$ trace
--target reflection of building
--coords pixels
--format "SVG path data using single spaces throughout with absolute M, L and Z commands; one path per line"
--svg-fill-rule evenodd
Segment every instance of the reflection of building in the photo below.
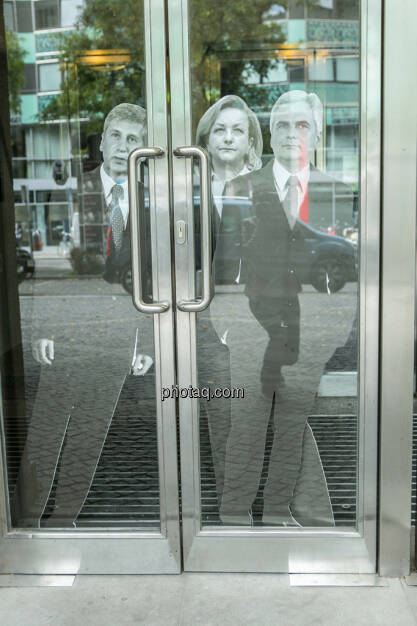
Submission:
M 258 115 L 263 129 L 265 152 L 270 154 L 269 139 L 269 113 L 272 105 L 282 93 L 290 88 L 316 92 L 325 106 L 322 143 L 317 153 L 317 164 L 333 176 L 356 187 L 358 182 L 359 100 L 359 42 L 360 36 L 358 16 L 359 12 L 359 0 L 348 2 L 341 0 L 317 0 L 314 6 L 304 5 L 296 0 L 290 0 L 288 9 L 278 3 L 272 4 L 270 10 L 264 14 L 264 23 L 281 28 L 280 43 L 245 41 L 235 47 L 222 44 L 208 45 L 209 50 L 220 63 L 211 65 L 211 81 L 213 98 L 218 98 L 217 94 L 238 93 Z
M 289 0 L 287 8 L 271 1 L 271 9 L 263 15 L 264 24 L 279 25 L 282 33 L 281 44 L 244 40 L 238 50 L 219 44 L 209 47 L 217 62 L 210 65 L 210 80 L 213 100 L 227 93 L 238 93 L 257 114 L 264 130 L 265 150 L 269 154 L 268 129 L 270 108 L 281 93 L 289 88 L 316 92 L 324 103 L 326 114 L 321 148 L 317 154 L 318 165 L 335 177 L 356 186 L 358 182 L 359 96 L 359 0 L 317 0 L 314 6 L 305 6 L 298 0 Z M 14 185 L 16 205 L 16 219 L 24 224 L 32 221 L 40 230 L 46 244 L 57 243 L 60 230 L 70 231 L 72 214 L 78 210 L 76 166 L 70 155 L 78 156 L 77 128 L 73 135 L 66 120 L 39 124 L 39 114 L 61 89 L 61 71 L 59 63 L 59 37 L 70 32 L 82 4 L 76 0 L 4 0 L 6 27 L 18 33 L 20 45 L 25 52 L 25 73 L 26 83 L 22 92 L 22 113 L 20 119 L 14 119 L 12 124 Z M 90 224 L 86 216 L 80 214 L 81 241 L 99 246 L 105 232 L 96 219 Z M 89 162 L 84 164 L 86 170 L 94 168 L 99 160 L 97 137 L 89 137 L 93 144 L 88 146 Z M 65 184 L 58 185 L 53 178 L 53 165 L 61 160 L 68 175 Z M 237 88 L 236 77 L 237 65 L 240 76 Z
M 64 121 L 39 123 L 39 114 L 61 88 L 61 72 L 59 62 L 58 37 L 71 30 L 81 3 L 70 0 L 5 0 L 4 5 L 5 25 L 8 30 L 17 32 L 20 46 L 25 52 L 25 85 L 22 91 L 21 117 L 12 119 L 13 167 L 16 220 L 22 222 L 27 232 L 30 222 L 40 230 L 44 244 L 56 244 L 60 238 L 60 231 L 69 231 L 72 212 L 76 209 L 76 177 L 72 176 L 70 157 L 71 153 L 68 123 Z M 53 168 L 57 161 L 61 161 L 61 167 L 64 173 L 63 180 L 69 176 L 63 185 L 54 181 Z

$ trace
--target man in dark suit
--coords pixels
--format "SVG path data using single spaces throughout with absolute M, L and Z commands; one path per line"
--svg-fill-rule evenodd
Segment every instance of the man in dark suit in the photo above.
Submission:
M 127 159 L 130 152 L 136 147 L 146 144 L 146 111 L 139 106 L 127 103 L 123 103 L 114 107 L 105 120 L 100 146 L 103 157 L 103 163 L 94 170 L 83 175 L 82 186 L 82 207 L 83 223 L 89 223 L 91 232 L 93 224 L 99 224 L 104 226 L 101 233 L 105 238 L 104 247 L 106 251 L 106 263 L 103 277 L 109 282 L 118 282 L 120 271 L 130 262 L 130 235 L 127 172 Z
M 246 411 L 243 401 L 232 413 L 232 427 L 227 444 L 224 495 L 222 500 L 221 517 L 225 523 L 245 524 L 259 485 L 263 462 L 266 432 L 272 401 L 275 395 L 274 429 L 275 433 L 264 493 L 263 523 L 270 525 L 333 525 L 333 516 L 321 464 L 307 419 L 324 365 L 330 355 L 327 348 L 319 359 L 321 366 L 310 362 L 312 355 L 305 351 L 300 359 L 300 294 L 302 287 L 297 275 L 297 258 L 312 228 L 323 230 L 334 222 L 335 214 L 342 224 L 352 221 L 352 199 L 348 189 L 312 166 L 310 161 L 320 139 L 322 129 L 323 109 L 317 95 L 294 90 L 281 96 L 272 109 L 270 122 L 271 138 L 274 159 L 262 169 L 236 179 L 227 186 L 225 196 L 251 200 L 251 216 L 241 222 L 241 262 L 247 277 L 245 291 L 253 317 L 267 334 L 267 343 L 260 371 L 253 371 L 247 402 L 252 410 Z M 309 470 L 303 474 L 303 462 L 308 459 Z
M 100 301 L 106 308 L 104 313 L 97 309 L 97 299 L 91 298 L 92 310 L 66 307 L 76 321 L 71 325 L 63 318 L 61 327 L 57 326 L 56 311 L 46 310 L 41 297 L 34 297 L 34 308 L 31 324 L 38 337 L 45 337 L 52 326 L 55 339 L 36 339 L 33 344 L 33 356 L 42 366 L 39 384 L 16 488 L 12 503 L 13 524 L 26 527 L 40 526 L 61 527 L 72 526 L 86 498 L 106 437 L 125 377 L 131 365 L 133 374 L 144 375 L 152 364 L 152 358 L 146 355 L 153 351 L 152 327 L 142 333 L 140 347 L 135 348 L 135 331 L 139 325 L 144 326 L 128 299 L 120 298 L 116 288 L 115 295 L 105 294 Z M 110 250 L 106 270 L 116 271 L 123 257 L 130 255 L 129 238 L 129 210 L 127 186 L 127 159 L 131 150 L 146 142 L 146 112 L 138 105 L 120 104 L 109 113 L 105 120 L 100 148 L 103 154 L 103 163 L 94 171 L 84 175 L 82 182 L 82 201 L 83 223 L 108 224 Z M 54 479 L 56 484 L 55 506 L 48 518 L 41 521 Z M 83 315 L 93 322 L 86 341 Z

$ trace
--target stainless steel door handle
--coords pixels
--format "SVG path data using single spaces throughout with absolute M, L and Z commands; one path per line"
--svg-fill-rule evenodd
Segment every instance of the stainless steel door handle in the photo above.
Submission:
M 139 232 L 140 226 L 140 222 L 141 204 L 138 200 L 138 161 L 150 158 L 157 158 L 164 155 L 164 149 L 157 147 L 144 147 L 135 149 L 129 154 L 128 161 L 128 181 L 130 213 L 132 280 L 132 297 L 133 303 L 138 311 L 151 314 L 162 313 L 168 310 L 170 305 L 168 302 L 159 302 L 145 303 L 143 297 L 142 264 L 142 257 Z
M 202 297 L 200 300 L 178 301 L 177 306 L 181 311 L 188 312 L 200 312 L 208 307 L 213 297 L 212 265 L 211 252 L 212 248 L 211 241 L 212 237 L 211 228 L 210 178 L 209 177 L 209 164 L 207 152 L 203 148 L 196 146 L 184 146 L 174 150 L 175 157 L 195 157 L 199 160 L 200 168 L 200 205 L 201 221 L 202 263 Z

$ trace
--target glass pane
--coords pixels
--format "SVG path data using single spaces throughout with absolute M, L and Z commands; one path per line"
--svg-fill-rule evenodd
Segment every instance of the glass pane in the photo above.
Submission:
M 59 19 L 58 0 L 36 0 L 34 3 L 36 29 L 43 29 L 54 28 L 59 27 Z
M 31 32 L 33 28 L 32 21 L 32 11 L 31 2 L 24 0 L 18 2 L 15 4 L 17 20 L 17 29 L 19 33 L 26 33 Z
M 16 30 L 15 29 L 14 12 L 13 7 L 13 3 L 11 2 L 4 2 L 4 14 L 5 28 L 10 31 Z
M 333 82 L 334 78 L 334 62 L 332 58 L 319 58 L 314 59 L 313 63 L 309 67 L 309 81 L 322 81 Z
M 197 315 L 198 386 L 211 392 L 210 401 L 200 400 L 201 526 L 355 527 L 358 519 L 357 500 L 358 407 L 357 400 L 358 342 L 358 269 L 359 91 L 358 78 L 359 12 L 357 4 L 349 22 L 338 1 L 318 3 L 326 18 L 312 28 L 298 18 L 304 15 L 304 3 L 291 2 L 288 22 L 281 21 L 276 3 L 231 1 L 227 3 L 212 3 L 203 14 L 199 1 L 190 0 L 192 124 L 195 142 L 207 149 L 210 158 L 213 210 L 215 295 L 209 310 Z M 196 168 L 194 182 L 197 234 L 199 207 L 199 182 Z M 197 268 L 199 263 L 199 240 L 196 234 Z
M 313 2 L 305 2 L 307 10 L 307 14 L 309 18 L 324 19 L 334 19 L 339 20 L 344 19 L 357 20 L 359 13 L 359 0 L 316 0 Z
M 359 79 L 359 65 L 358 58 L 345 58 L 341 57 L 336 59 L 337 82 L 357 82 Z
M 288 0 L 289 13 L 289 17 L 292 19 L 303 19 L 305 16 L 305 4 L 304 0 Z
M 11 267 L 6 298 L 13 313 L 13 323 L 1 314 L 2 338 L 12 332 L 13 360 L 5 361 L 1 374 L 7 472 L 12 526 L 28 528 L 155 528 L 160 527 L 158 453 L 156 424 L 153 319 L 134 310 L 131 298 L 129 207 L 127 188 L 127 156 L 134 147 L 146 145 L 147 121 L 145 96 L 144 19 L 141 3 L 68 0 L 61 3 L 62 22 L 69 26 L 68 17 L 81 14 L 70 39 L 46 30 L 33 36 L 37 48 L 25 49 L 23 40 L 9 37 L 9 73 L 11 117 L 11 148 L 14 174 L 8 215 L 8 245 L 13 251 L 16 238 L 16 266 Z M 46 51 L 51 51 L 53 64 L 39 64 L 39 90 L 60 90 L 55 95 L 21 94 L 25 66 L 42 60 Z M 57 26 L 57 3 L 37 0 L 28 6 L 36 12 L 37 28 L 47 29 Z M 142 172 L 139 194 L 147 209 L 146 172 Z M 146 287 L 151 299 L 151 264 L 148 252 Z M 144 226 L 148 246 L 150 231 L 148 214 Z
M 56 91 L 60 89 L 61 83 L 61 75 L 59 65 L 58 63 L 46 63 L 38 66 L 39 80 L 39 91 Z

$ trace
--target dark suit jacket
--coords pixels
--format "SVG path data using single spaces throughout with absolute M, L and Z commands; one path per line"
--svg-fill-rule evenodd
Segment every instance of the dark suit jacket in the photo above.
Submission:
M 100 229 L 103 233 L 104 240 L 102 249 L 105 259 L 105 267 L 103 278 L 109 282 L 118 282 L 121 273 L 130 263 L 131 248 L 130 243 L 130 220 L 128 219 L 124 232 L 121 251 L 117 254 L 111 235 L 110 221 L 111 215 L 105 201 L 100 173 L 101 163 L 97 168 L 83 175 L 82 192 L 82 224 L 88 224 L 91 231 L 91 224 L 100 224 Z M 143 208 L 145 196 L 143 183 L 139 182 L 138 191 L 142 205 L 141 217 L 145 223 L 141 223 L 141 240 L 142 258 L 147 260 L 143 268 L 144 275 L 142 279 L 150 283 L 151 267 L 150 222 L 148 204 Z M 148 287 L 146 293 L 150 293 Z M 86 240 L 86 247 L 89 247 Z
M 140 242 L 142 261 L 142 282 L 145 287 L 145 293 L 150 299 L 152 292 L 152 260 L 151 239 L 149 203 L 145 201 L 145 192 L 143 182 L 138 182 L 138 194 L 140 206 Z M 111 226 L 109 225 L 107 235 L 106 262 L 103 278 L 109 282 L 115 282 L 119 280 L 123 271 L 131 265 L 131 252 L 130 219 L 128 218 L 123 235 L 122 246 L 119 252 L 116 251 L 111 234 Z M 108 219 L 110 223 L 110 213 Z
M 251 217 L 241 221 L 241 261 L 247 265 L 248 278 L 246 282 L 246 293 L 250 298 L 263 297 L 294 297 L 301 289 L 301 285 L 296 276 L 295 257 L 308 231 L 303 222 L 298 221 L 291 231 L 276 189 L 272 171 L 273 160 L 265 168 L 235 179 L 226 186 L 225 195 L 229 197 L 235 197 L 238 204 L 240 199 L 250 203 Z M 310 179 L 308 187 L 309 219 L 309 226 L 314 229 L 323 231 L 337 219 L 339 231 L 348 225 L 352 225 L 353 217 L 353 199 L 351 190 L 345 185 L 335 180 L 311 166 Z M 223 213 L 220 233 L 227 218 L 227 207 Z
M 251 217 L 241 220 L 241 260 L 247 276 L 245 290 L 252 312 L 268 333 L 271 341 L 275 343 L 275 349 L 281 356 L 281 364 L 291 364 L 297 360 L 299 341 L 299 311 L 298 294 L 302 288 L 301 283 L 297 276 L 296 259 L 309 232 L 303 222 L 297 221 L 293 229 L 290 228 L 286 215 L 276 190 L 273 174 L 273 160 L 262 169 L 237 178 L 230 182 L 226 188 L 225 195 L 236 198 L 236 202 L 250 200 Z M 346 225 L 352 223 L 353 213 L 352 194 L 347 186 L 336 181 L 312 166 L 308 188 L 309 216 L 309 226 L 322 231 L 334 222 L 334 215 L 340 221 L 340 230 Z M 225 208 L 221 220 L 227 220 Z M 238 273 L 237 265 L 234 274 Z

